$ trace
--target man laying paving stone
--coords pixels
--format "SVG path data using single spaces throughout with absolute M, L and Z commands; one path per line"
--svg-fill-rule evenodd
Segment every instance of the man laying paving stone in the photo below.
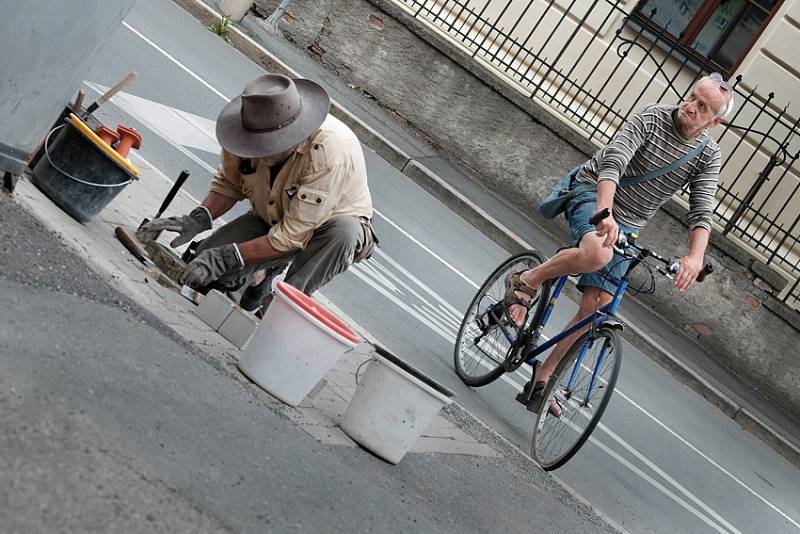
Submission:
M 143 226 L 136 234 L 142 242 L 164 230 L 180 233 L 170 244 L 175 247 L 185 244 L 198 234 L 212 228 L 212 221 L 226 213 L 239 201 L 249 198 L 253 210 L 224 225 L 198 244 L 194 256 L 179 277 L 179 281 L 204 293 L 211 289 L 233 292 L 248 284 L 240 299 L 241 308 L 263 314 L 271 299 L 271 280 L 289 266 L 285 281 L 310 295 L 352 264 L 370 256 L 376 242 L 371 223 L 373 212 L 362 148 L 355 134 L 345 125 L 329 114 L 330 100 L 324 89 L 312 81 L 265 73 L 248 83 L 242 94 L 224 107 L 217 119 L 216 134 L 222 148 L 221 163 L 204 201 L 186 216 L 155 219 Z

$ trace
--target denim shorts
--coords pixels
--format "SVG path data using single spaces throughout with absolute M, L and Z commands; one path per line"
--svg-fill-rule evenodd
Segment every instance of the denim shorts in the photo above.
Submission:
M 569 200 L 566 207 L 565 214 L 569 224 L 573 246 L 577 247 L 581 239 L 585 234 L 595 231 L 596 227 L 588 221 L 596 211 L 596 191 L 589 191 L 580 194 Z M 616 292 L 616 285 L 604 277 L 601 273 L 610 274 L 618 279 L 625 273 L 630 261 L 615 253 L 609 264 L 597 272 L 583 274 L 579 279 L 577 287 L 582 291 L 586 287 L 596 287 L 612 295 Z M 638 232 L 637 228 L 618 223 L 620 232 Z

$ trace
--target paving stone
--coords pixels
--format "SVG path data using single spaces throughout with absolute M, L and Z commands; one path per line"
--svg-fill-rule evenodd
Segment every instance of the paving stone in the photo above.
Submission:
M 257 318 L 253 315 L 235 305 L 218 329 L 219 333 L 233 344 L 240 349 L 244 349 L 260 323 Z
M 326 377 L 332 385 L 341 386 L 355 386 L 355 377 L 354 373 L 347 372 L 338 370 L 335 368 L 326 374 Z
M 200 329 L 180 324 L 171 324 L 168 326 L 178 334 L 178 335 L 192 343 L 208 349 L 213 349 L 213 352 L 222 352 L 227 353 L 236 352 L 227 341 L 216 332 L 205 328 Z
M 319 410 L 313 407 L 298 407 L 286 411 L 289 418 L 299 425 L 317 426 L 324 427 L 335 427 L 336 423 Z
M 303 402 L 306 400 L 313 399 L 327 386 L 327 382 L 326 378 L 322 378 L 306 397 Z
M 343 399 L 332 390 L 330 386 L 329 386 L 322 389 L 316 394 L 312 400 L 312 405 L 316 406 L 319 405 L 326 405 L 345 403 L 347 402 L 347 399 Z
M 354 384 L 351 386 L 342 386 L 336 385 L 331 387 L 338 395 L 348 402 L 351 400 L 356 393 L 356 385 Z
M 206 324 L 214 330 L 218 329 L 233 310 L 236 305 L 229 298 L 222 293 L 216 290 L 212 290 L 206 296 L 197 308 L 195 312 Z
M 329 445 L 339 445 L 353 447 L 357 447 L 357 444 L 353 441 L 342 431 L 337 427 L 331 427 L 308 425 L 301 425 L 300 428 L 319 442 Z
M 351 388 L 346 388 L 338 386 L 333 385 L 329 387 L 331 391 L 341 402 L 349 403 L 353 396 L 355 392 L 355 387 Z
M 421 435 L 424 437 L 441 438 L 452 439 L 465 442 L 476 442 L 474 439 L 456 427 L 452 426 L 444 426 L 439 423 L 445 421 L 442 417 L 436 417 L 433 422 Z
M 497 453 L 487 445 L 476 442 L 468 443 L 446 438 L 420 437 L 412 447 L 409 452 L 418 453 L 436 453 L 457 454 L 488 457 L 498 457 Z

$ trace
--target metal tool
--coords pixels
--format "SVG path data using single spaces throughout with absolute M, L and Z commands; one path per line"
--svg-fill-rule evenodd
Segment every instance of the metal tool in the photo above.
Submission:
M 79 114 L 85 97 L 85 93 L 82 89 L 78 91 L 76 98 L 74 102 L 73 107 L 74 112 Z
M 85 110 L 80 117 L 84 120 L 95 111 L 97 110 L 99 106 L 103 104 L 109 100 L 118 92 L 134 79 L 135 79 L 137 75 L 136 72 L 130 72 L 128 75 L 102 95 Z
M 172 202 L 177 193 L 188 178 L 191 173 L 187 170 L 183 170 L 169 191 L 154 218 L 155 219 L 160 218 L 161 216 Z M 152 219 L 144 218 L 138 227 L 140 228 Z
M 114 233 L 117 238 L 130 253 L 142 263 L 148 266 L 153 266 L 154 264 L 147 254 L 143 246 L 135 236 L 134 231 L 124 226 L 116 226 Z
M 154 265 L 143 243 L 153 241 L 158 238 L 159 232 L 152 235 L 144 233 L 139 230 L 135 231 L 124 226 L 118 226 L 115 230 L 115 234 L 118 239 L 138 260 L 146 265 Z M 179 190 L 188 178 L 190 174 L 188 170 L 183 170 L 168 193 L 155 216 L 155 218 L 159 218 L 169 206 Z M 138 228 L 140 228 L 152 219 L 144 218 Z

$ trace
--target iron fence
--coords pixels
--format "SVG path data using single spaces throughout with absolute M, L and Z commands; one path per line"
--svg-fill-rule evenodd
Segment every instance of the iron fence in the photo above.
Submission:
M 607 0 L 496 0 L 395 0 L 417 18 L 433 26 L 517 89 L 570 120 L 597 144 L 605 144 L 614 136 L 629 115 L 650 102 L 679 102 L 702 75 L 716 70 L 715 65 L 694 50 L 679 46 L 667 27 L 660 27 L 651 20 L 656 13 L 626 12 L 621 1 Z M 779 297 L 796 309 L 800 306 L 800 185 L 798 162 L 800 155 L 800 116 L 793 120 L 788 107 L 777 107 L 774 92 L 765 92 L 737 75 L 732 84 L 736 97 L 736 110 L 715 133 L 724 153 L 715 213 L 726 235 L 741 242 L 790 280 Z

